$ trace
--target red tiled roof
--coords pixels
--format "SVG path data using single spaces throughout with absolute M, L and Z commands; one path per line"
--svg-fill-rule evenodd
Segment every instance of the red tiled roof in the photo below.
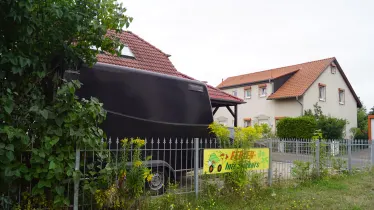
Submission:
M 300 64 L 289 67 L 283 67 L 286 68 L 299 68 L 300 70 L 287 81 L 274 93 L 269 96 L 268 99 L 274 99 L 294 97 L 298 96 L 302 96 L 305 92 L 313 83 L 320 75 L 336 58 L 329 58 L 326 59 Z
M 195 79 L 177 71 L 169 59 L 169 56 L 157 48 L 135 34 L 131 32 L 127 31 L 121 33 L 115 34 L 116 32 L 109 31 L 108 34 L 114 34 L 125 44 L 129 47 L 131 51 L 134 55 L 135 59 L 120 57 L 114 55 L 106 54 L 99 54 L 97 57 L 99 62 L 123 66 L 166 74 L 193 80 Z M 245 102 L 242 99 L 235 97 L 207 84 L 207 86 L 209 95 L 211 99 L 232 101 L 233 102 L 241 103 Z
M 263 71 L 252 73 L 236 76 L 230 77 L 220 83 L 217 87 L 218 88 L 222 88 L 229 87 L 242 84 L 266 81 L 270 79 L 274 79 L 297 71 L 300 69 L 294 68 L 278 68 L 276 69 L 275 69 Z
M 321 74 L 328 66 L 332 64 L 337 66 L 344 80 L 354 96 L 359 107 L 361 106 L 361 103 L 348 80 L 337 61 L 334 57 L 300 64 L 273 69 L 242 75 L 231 77 L 228 78 L 218 85 L 219 88 L 227 88 L 231 86 L 242 85 L 249 83 L 259 82 L 277 78 L 288 74 L 295 73 L 292 77 L 285 82 L 277 91 L 269 96 L 268 99 L 276 99 L 289 98 L 293 97 L 302 96 L 305 92 Z

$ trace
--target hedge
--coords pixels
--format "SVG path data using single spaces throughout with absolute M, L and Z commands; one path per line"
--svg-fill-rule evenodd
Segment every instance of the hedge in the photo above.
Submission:
M 281 138 L 292 138 L 307 139 L 311 139 L 313 136 L 317 128 L 317 123 L 315 119 L 315 118 L 308 116 L 301 116 L 303 117 L 289 118 L 284 118 L 279 121 L 276 126 L 277 130 L 277 136 Z

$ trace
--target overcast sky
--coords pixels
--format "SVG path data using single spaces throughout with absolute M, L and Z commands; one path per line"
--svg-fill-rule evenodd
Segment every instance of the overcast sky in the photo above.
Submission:
M 196 79 L 206 81 L 215 86 L 219 84 L 223 78 L 237 75 L 331 57 L 336 57 L 343 69 L 358 96 L 362 99 L 367 108 L 374 106 L 374 41 L 374 0 L 315 0 L 311 1 L 287 0 L 256 1 L 252 0 L 120 0 L 128 10 L 128 14 L 135 19 L 128 29 L 171 56 L 171 60 L 178 70 Z

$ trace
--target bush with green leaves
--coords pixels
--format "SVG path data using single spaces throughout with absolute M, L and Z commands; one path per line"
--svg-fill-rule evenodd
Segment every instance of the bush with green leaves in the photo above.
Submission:
M 315 119 L 317 123 L 317 129 L 321 130 L 323 139 L 342 139 L 345 135 L 345 128 L 347 124 L 347 120 L 333 117 L 324 115 L 320 106 L 319 106 L 318 103 L 314 104 L 314 114 L 312 110 L 306 110 L 304 114 L 306 116 L 315 118 Z
M 317 123 L 315 119 L 315 118 L 308 116 L 301 116 L 303 117 L 289 118 L 284 118 L 279 121 L 276 126 L 277 128 L 277 136 L 281 138 L 291 138 L 306 139 L 310 139 L 312 138 L 317 127 Z
M 105 167 L 98 166 L 100 170 L 96 179 L 91 176 L 95 176 L 95 170 L 90 170 L 90 173 L 84 183 L 84 190 L 90 190 L 94 195 L 97 205 L 100 209 L 104 208 L 115 209 L 122 209 L 141 208 L 142 202 L 146 198 L 142 198 L 146 181 L 151 181 L 152 177 L 151 170 L 144 165 L 141 156 L 141 150 L 145 143 L 145 141 L 141 139 L 123 139 L 121 142 L 122 146 L 126 151 L 130 151 L 130 148 L 133 148 L 131 154 L 122 153 L 119 163 L 113 162 L 111 158 L 110 151 L 102 151 L 107 154 L 100 154 L 99 157 L 103 157 L 106 163 Z M 129 155 L 131 155 L 132 162 L 131 166 L 127 165 Z M 149 156 L 146 160 L 150 160 Z M 118 175 L 118 180 L 115 179 Z
M 132 19 L 124 15 L 125 8 L 115 0 L 26 0 L 22 1 L 2 0 L 0 4 L 0 137 L 0 194 L 10 195 L 9 199 L 17 199 L 11 195 L 19 196 L 12 191 L 22 186 L 22 191 L 32 191 L 27 199 L 34 200 L 39 196 L 45 196 L 54 208 L 68 205 L 69 201 L 67 197 L 67 181 L 80 178 L 80 172 L 74 172 L 75 147 L 97 148 L 101 138 L 106 137 L 98 126 L 105 118 L 106 114 L 98 100 L 93 98 L 79 99 L 75 96 L 75 92 L 80 86 L 79 82 L 66 82 L 61 78 L 66 70 L 78 70 L 83 61 L 90 66 L 94 64 L 98 50 L 91 50 L 91 45 L 108 53 L 118 53 L 123 44 L 115 37 L 115 32 L 121 31 L 123 27 L 128 26 Z M 107 36 L 108 29 L 114 32 Z

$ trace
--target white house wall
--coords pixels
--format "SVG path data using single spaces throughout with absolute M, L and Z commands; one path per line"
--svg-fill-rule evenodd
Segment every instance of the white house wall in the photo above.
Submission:
M 227 93 L 231 94 L 235 89 L 237 92 L 237 97 L 244 99 L 245 104 L 238 105 L 238 126 L 243 127 L 245 118 L 251 118 L 251 124 L 257 123 L 260 118 L 263 122 L 267 121 L 270 126 L 275 130 L 275 117 L 282 117 L 286 116 L 293 117 L 300 116 L 301 112 L 301 105 L 295 100 L 267 100 L 268 96 L 272 93 L 273 87 L 272 83 L 266 83 L 267 93 L 266 97 L 259 97 L 259 89 L 258 85 L 251 85 L 251 98 L 249 99 L 244 98 L 244 87 L 240 87 L 227 89 L 223 90 Z M 233 121 L 234 119 L 227 109 L 224 107 L 219 108 L 214 117 L 215 120 L 227 118 L 226 125 L 229 126 L 234 126 Z
M 346 134 L 348 138 L 350 135 L 349 129 L 353 127 L 357 127 L 357 103 L 352 93 L 349 89 L 342 76 L 337 69 L 335 74 L 331 74 L 331 67 L 328 67 L 304 94 L 304 110 L 313 109 L 313 106 L 317 101 L 321 108 L 324 114 L 334 117 L 346 119 L 349 123 L 346 128 Z M 326 84 L 326 101 L 319 101 L 319 83 Z M 345 91 L 345 101 L 344 105 L 339 104 L 339 88 L 344 89 Z

